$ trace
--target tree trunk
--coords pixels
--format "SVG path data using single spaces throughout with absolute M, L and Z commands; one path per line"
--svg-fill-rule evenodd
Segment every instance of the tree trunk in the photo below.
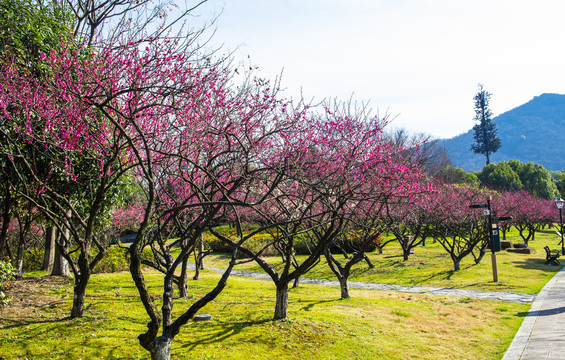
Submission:
M 53 226 L 46 227 L 45 236 L 45 249 L 43 262 L 41 270 L 49 272 L 53 270 L 55 251 L 55 240 L 56 230 Z
M 26 245 L 26 237 L 30 230 L 32 224 L 31 219 L 26 217 L 23 221 L 23 228 L 20 228 L 18 236 L 18 242 L 15 265 L 16 269 L 18 273 L 17 277 L 21 278 L 23 274 L 23 263 L 24 253 Z M 21 227 L 21 222 L 20 225 Z
M 410 249 L 409 248 L 407 249 L 403 249 L 403 261 L 407 261 L 409 258 L 410 253 Z
M 479 252 L 479 254 L 474 260 L 475 264 L 479 264 L 482 260 L 483 259 L 485 254 L 486 254 L 486 250 L 487 249 L 481 248 Z
M 288 291 L 289 293 L 288 284 L 288 280 L 283 283 L 277 284 L 276 289 L 276 302 L 275 309 L 274 320 L 286 320 L 287 316 L 288 302 Z
M 11 217 L 10 213 L 12 205 L 12 199 L 9 185 L 5 185 L 6 187 L 6 191 L 4 201 L 4 206 L 2 220 L 2 227 L 0 231 L 0 260 L 3 260 L 6 255 L 9 255 L 9 251 L 7 243 L 7 236 L 9 225 L 10 225 Z
M 18 273 L 18 278 L 22 277 L 23 270 L 23 266 L 24 246 L 24 239 L 20 237 L 17 250 L 16 263 L 16 269 Z
M 348 284 L 348 278 L 346 277 L 340 277 L 339 280 L 341 292 L 341 299 L 349 299 L 350 297 L 349 289 Z
M 364 254 L 364 259 L 368 265 L 369 269 L 371 269 L 375 268 L 375 265 L 374 265 L 366 254 Z
M 188 275 L 188 254 L 182 262 L 181 267 L 181 274 L 178 281 L 179 296 L 184 299 L 188 298 L 188 287 L 187 283 Z M 198 268 L 198 264 L 196 267 Z
M 201 234 L 199 243 L 198 244 L 198 262 L 197 266 L 199 267 L 199 270 L 204 270 L 204 265 L 203 261 L 204 253 L 204 239 L 203 234 Z
M 203 265 L 203 258 L 202 256 L 203 248 L 201 247 L 203 243 L 202 244 L 203 239 L 201 234 L 200 241 L 197 242 L 197 243 L 194 250 L 195 272 L 195 273 L 193 277 L 193 280 L 199 280 L 200 270 L 204 268 Z
M 63 276 L 67 277 L 71 275 L 70 274 L 67 261 L 62 255 L 62 254 L 59 243 L 55 245 L 55 250 L 53 266 L 51 274 L 51 276 Z
M 153 347 L 151 350 L 151 360 L 170 360 L 172 339 L 164 336 L 158 336 L 153 342 Z
M 75 281 L 73 302 L 73 306 L 71 312 L 71 318 L 78 318 L 83 316 L 86 290 L 90 274 L 88 272 L 84 273 L 81 272 L 80 276 Z
M 202 233 L 200 237 L 199 241 L 197 241 L 194 252 L 195 264 L 195 273 L 193 279 L 194 280 L 199 280 L 200 270 L 204 270 L 204 265 L 203 261 L 204 255 L 204 238 Z
M 293 284 L 293 288 L 297 288 L 299 286 L 300 282 L 300 276 L 299 276 L 295 278 Z
M 195 273 L 193 277 L 193 280 L 197 280 L 199 279 L 200 271 L 200 267 L 198 263 L 196 263 L 195 266 Z
M 459 271 L 460 269 L 460 260 L 456 259 L 453 259 L 454 269 L 454 271 Z

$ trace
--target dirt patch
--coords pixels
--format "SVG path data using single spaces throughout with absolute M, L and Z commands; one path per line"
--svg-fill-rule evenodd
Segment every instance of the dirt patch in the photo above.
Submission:
M 60 317 L 64 309 L 63 305 L 67 299 L 72 299 L 71 279 L 63 277 L 51 276 L 45 276 L 43 277 L 25 277 L 19 280 L 8 282 L 4 292 L 10 299 L 8 305 L 0 308 L 0 318 L 13 321 L 26 321 L 32 319 L 37 319 L 38 316 L 56 317 Z M 3 327 L 3 321 L 0 321 L 0 328 Z

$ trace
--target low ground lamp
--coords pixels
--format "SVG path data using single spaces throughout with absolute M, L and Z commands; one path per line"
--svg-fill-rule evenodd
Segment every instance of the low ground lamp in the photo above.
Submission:
M 562 210 L 564 206 L 565 202 L 563 199 L 559 198 L 560 199 L 555 200 L 556 207 L 558 208 L 560 217 L 560 231 L 562 250 L 562 255 L 565 255 L 565 245 L 563 239 L 563 221 Z

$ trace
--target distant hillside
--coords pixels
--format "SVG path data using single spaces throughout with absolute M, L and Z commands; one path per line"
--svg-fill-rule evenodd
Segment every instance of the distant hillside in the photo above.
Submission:
M 501 139 L 503 146 L 490 158 L 493 163 L 515 159 L 525 162 L 532 162 L 541 164 L 550 171 L 559 170 L 565 170 L 565 95 L 555 94 L 544 94 L 534 97 L 531 101 L 493 118 L 498 130 L 498 135 Z M 473 139 L 472 129 L 467 132 L 450 139 L 442 140 L 450 157 L 455 165 L 469 171 L 480 171 L 486 162 L 484 156 L 475 154 L 470 150 Z

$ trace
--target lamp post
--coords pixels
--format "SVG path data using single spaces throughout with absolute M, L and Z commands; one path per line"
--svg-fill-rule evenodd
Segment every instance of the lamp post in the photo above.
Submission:
M 493 218 L 491 208 L 491 197 L 489 196 L 486 204 L 473 204 L 468 207 L 472 209 L 482 208 L 486 208 L 488 210 L 484 210 L 484 214 L 488 216 L 488 234 L 492 253 L 491 254 L 492 266 L 493 276 L 493 280 L 496 284 L 498 281 L 498 273 L 497 266 L 496 251 L 500 251 L 500 243 L 499 239 L 498 228 L 494 229 L 493 226 Z
M 560 217 L 560 231 L 562 250 L 562 255 L 565 255 L 565 245 L 563 239 L 563 221 L 562 210 L 564 206 L 565 202 L 563 199 L 559 198 L 560 199 L 555 200 L 556 207 L 558 208 Z

